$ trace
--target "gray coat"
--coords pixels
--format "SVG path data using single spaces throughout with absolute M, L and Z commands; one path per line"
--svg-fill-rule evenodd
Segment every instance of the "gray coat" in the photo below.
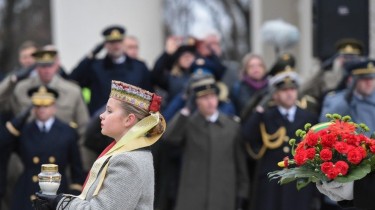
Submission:
M 349 115 L 351 116 L 353 121 L 357 123 L 365 123 L 370 129 L 372 132 L 375 128 L 375 91 L 369 96 L 364 98 L 354 93 L 351 98 L 350 102 L 347 101 L 348 89 L 337 92 L 333 92 L 329 94 L 325 97 L 320 117 L 320 121 L 325 121 L 329 120 L 324 116 L 328 113 L 332 114 L 335 113 L 342 115 L 342 116 Z
M 235 201 L 237 196 L 247 199 L 248 193 L 248 179 L 245 158 L 245 154 L 240 142 L 239 138 L 237 138 L 239 126 L 236 122 L 220 113 L 216 123 L 210 123 L 205 120 L 203 116 L 197 112 L 189 117 L 177 114 L 169 125 L 164 135 L 165 139 L 171 143 L 184 146 L 184 150 L 182 168 L 176 206 L 176 210 L 231 210 L 235 209 Z
M 68 210 L 153 210 L 154 192 L 154 177 L 153 158 L 151 152 L 147 150 L 135 150 L 137 151 L 126 152 L 112 156 L 110 160 L 104 181 L 97 195 L 92 197 L 98 183 L 99 179 L 96 180 L 88 191 L 86 199 L 84 200 L 77 198 L 74 199 L 63 209 Z M 61 200 L 56 209 L 60 209 L 63 204 L 63 200 Z

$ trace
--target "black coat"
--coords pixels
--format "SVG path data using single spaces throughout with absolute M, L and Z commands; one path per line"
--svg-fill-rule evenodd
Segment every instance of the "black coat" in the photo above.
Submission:
M 269 181 L 267 173 L 280 169 L 276 164 L 286 156 L 290 156 L 290 152 L 289 137 L 294 138 L 296 129 L 302 129 L 307 122 L 314 124 L 317 122 L 317 117 L 304 110 L 297 108 L 294 121 L 290 122 L 283 117 L 276 106 L 270 108 L 263 113 L 255 113 L 243 123 L 242 132 L 246 140 L 254 150 L 258 151 L 263 144 L 260 131 L 260 123 L 264 123 L 268 134 L 273 134 L 283 125 L 286 129 L 286 136 L 283 137 L 283 142 L 281 146 L 275 149 L 268 149 L 262 158 L 257 161 L 257 166 L 254 176 L 254 183 L 256 183 L 253 189 L 252 199 L 252 206 L 257 210 L 263 209 L 292 210 L 308 210 L 312 209 L 313 199 L 315 195 L 318 195 L 315 186 L 311 185 L 306 187 L 300 191 L 297 191 L 295 183 L 280 186 L 276 181 Z
M 92 59 L 86 58 L 82 60 L 70 75 L 70 78 L 78 82 L 81 87 L 88 87 L 91 91 L 91 99 L 89 105 L 90 116 L 97 110 L 107 103 L 111 88 L 111 81 L 116 80 L 131 84 L 132 85 L 140 87 L 147 90 L 152 91 L 150 72 L 144 63 L 140 61 L 127 56 L 124 63 L 118 64 L 113 63 L 111 59 L 107 56 L 103 59 Z
M 375 189 L 375 173 L 373 172 L 372 172 L 362 179 L 358 180 L 354 182 L 354 199 L 350 201 L 342 201 L 338 202 L 341 206 L 346 207 L 353 207 L 359 208 L 365 210 L 375 210 L 375 203 L 374 199 Z
M 31 204 L 31 200 L 36 192 L 40 191 L 37 176 L 41 171 L 41 164 L 53 163 L 59 165 L 59 172 L 62 176 L 62 181 L 58 193 L 68 193 L 68 182 L 66 174 L 66 168 L 70 165 L 71 179 L 71 184 L 83 184 L 84 178 L 81 157 L 78 145 L 78 135 L 74 129 L 57 119 L 56 118 L 50 130 L 48 133 L 42 133 L 34 121 L 27 124 L 21 129 L 21 135 L 17 138 L 11 135 L 6 129 L 2 130 L 2 138 L 5 137 L 0 146 L 10 141 L 17 141 L 18 144 L 17 151 L 23 164 L 24 169 L 17 181 L 15 188 L 11 209 L 18 210 L 33 210 Z

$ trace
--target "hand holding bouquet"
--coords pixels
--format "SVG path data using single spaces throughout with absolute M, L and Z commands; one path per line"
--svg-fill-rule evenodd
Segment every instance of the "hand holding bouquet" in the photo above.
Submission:
M 292 145 L 292 150 L 293 160 L 286 157 L 283 161 L 279 162 L 279 166 L 284 167 L 284 169 L 268 173 L 270 180 L 278 179 L 280 184 L 285 184 L 293 181 L 297 181 L 297 189 L 301 189 L 311 182 L 317 183 L 328 182 L 333 180 L 339 183 L 349 183 L 362 178 L 375 169 L 375 140 L 363 135 L 370 130 L 365 124 L 357 124 L 351 121 L 349 116 L 342 117 L 337 114 L 327 114 L 326 116 L 332 120 L 330 122 L 320 123 L 313 126 L 310 124 L 305 124 L 305 130 L 300 129 L 296 131 L 296 136 L 301 138 L 301 142 L 297 144 L 295 139 L 291 139 L 289 143 Z

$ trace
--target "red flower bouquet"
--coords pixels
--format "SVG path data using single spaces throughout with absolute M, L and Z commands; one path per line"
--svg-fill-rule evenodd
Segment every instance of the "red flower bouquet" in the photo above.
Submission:
M 268 173 L 270 180 L 278 179 L 280 184 L 285 184 L 293 181 L 297 181 L 297 189 L 301 189 L 311 182 L 326 181 L 334 180 L 342 183 L 354 181 L 362 178 L 375 169 L 375 140 L 363 135 L 370 130 L 365 124 L 357 124 L 351 121 L 349 116 L 342 117 L 337 114 L 327 114 L 326 116 L 332 120 L 330 122 L 320 123 L 316 125 L 306 124 L 304 130 L 300 129 L 296 131 L 296 136 L 302 139 L 297 145 L 295 139 L 291 139 L 289 143 L 292 147 L 292 151 L 293 159 L 286 158 L 277 165 L 285 169 Z

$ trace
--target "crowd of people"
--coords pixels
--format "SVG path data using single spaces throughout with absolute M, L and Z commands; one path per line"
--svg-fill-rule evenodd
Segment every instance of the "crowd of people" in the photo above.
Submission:
M 375 61 L 365 57 L 361 42 L 354 39 L 344 39 L 336 44 L 337 52 L 311 80 L 302 84 L 294 55 L 282 51 L 271 67 L 267 67 L 261 55 L 249 53 L 244 56 L 239 67 L 229 64 L 222 54 L 220 34 L 213 30 L 196 37 L 169 36 L 166 40 L 164 50 L 150 69 L 139 57 L 139 44 L 136 37 L 127 35 L 125 28 L 121 26 L 109 26 L 102 31 L 103 40 L 78 62 L 75 68 L 67 72 L 60 61 L 58 50 L 52 45 L 39 47 L 28 40 L 19 49 L 19 68 L 3 78 L 0 84 L 1 119 L 0 136 L 0 197 L 3 209 L 22 210 L 33 209 L 32 202 L 39 199 L 35 194 L 39 189 L 37 176 L 43 163 L 56 163 L 63 177 L 59 192 L 83 196 L 84 202 L 68 196 L 60 196 L 53 206 L 68 202 L 66 209 L 107 208 L 177 210 L 191 209 L 200 210 L 319 210 L 338 210 L 344 207 L 370 209 L 375 209 L 375 205 L 371 198 L 375 190 L 373 174 L 353 183 L 332 188 L 325 185 L 311 185 L 298 192 L 294 185 L 281 186 L 275 181 L 269 181 L 267 173 L 278 169 L 277 162 L 291 155 L 290 138 L 295 138 L 294 132 L 308 123 L 324 122 L 326 113 L 350 115 L 354 121 L 366 123 L 371 130 L 375 130 Z M 164 117 L 155 119 L 159 124 L 165 120 L 168 126 L 155 135 L 162 139 L 151 146 L 155 171 L 145 170 L 141 173 L 132 171 L 135 175 L 121 183 L 121 177 L 116 177 L 116 167 L 103 161 L 103 149 L 109 154 L 113 151 L 106 148 L 114 142 L 122 142 L 114 127 L 104 124 L 107 114 L 122 109 L 140 110 L 151 109 L 154 97 L 151 91 L 161 95 L 160 112 Z M 124 192 L 128 195 L 138 182 L 147 182 L 144 173 L 155 173 L 155 195 L 143 192 L 141 202 L 119 197 Z M 128 155 L 114 157 L 114 163 L 126 165 L 131 158 L 138 168 L 152 163 L 151 155 L 141 149 Z M 99 161 L 112 177 L 111 182 L 90 182 L 90 176 L 99 170 L 90 166 Z M 130 130 L 132 126 L 137 126 L 147 115 L 136 115 L 128 114 L 126 119 L 132 121 L 121 129 Z M 342 188 L 352 196 L 345 197 L 334 196 Z M 125 105 L 116 104 L 113 99 L 126 100 Z M 103 50 L 107 51 L 104 57 L 97 56 Z M 114 95 L 114 91 L 120 91 L 119 95 Z M 152 138 L 148 130 L 146 137 Z M 142 163 L 142 158 L 148 161 Z

